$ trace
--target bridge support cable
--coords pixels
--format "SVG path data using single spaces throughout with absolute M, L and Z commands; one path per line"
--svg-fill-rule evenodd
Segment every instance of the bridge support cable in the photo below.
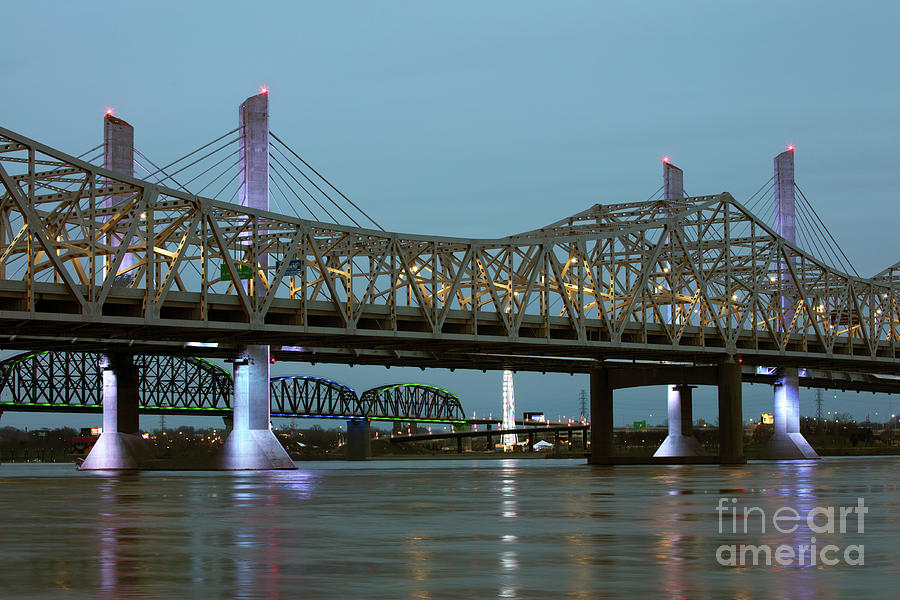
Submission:
M 859 274 L 853 266 L 849 259 L 835 239 L 810 202 L 797 184 L 795 182 L 795 188 L 801 200 L 801 213 L 805 213 L 804 208 L 810 212 L 815 223 L 818 223 L 817 231 L 821 237 L 827 237 L 831 241 L 829 245 L 826 241 L 826 246 L 836 248 L 840 254 L 840 258 L 834 253 L 835 262 L 832 266 L 844 269 L 849 273 L 851 270 L 854 275 L 859 276 Z
M 324 187 L 328 187 L 379 230 L 385 231 L 376 221 L 307 162 L 296 152 L 276 135 L 270 132 L 271 138 L 278 143 L 271 146 L 279 156 L 324 197 L 343 213 L 355 226 L 362 227 L 357 220 L 326 191 L 316 182 L 316 178 L 323 183 Z M 308 169 L 315 177 L 308 175 L 305 170 L 298 165 L 297 161 Z M 273 159 L 283 168 L 288 169 L 272 154 Z M 305 186 L 301 185 L 305 192 L 313 197 Z

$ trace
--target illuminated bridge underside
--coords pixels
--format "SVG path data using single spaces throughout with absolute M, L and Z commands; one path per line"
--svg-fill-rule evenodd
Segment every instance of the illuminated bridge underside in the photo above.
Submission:
M 286 417 L 311 417 L 438 422 L 464 422 L 465 416 L 458 397 L 445 390 L 426 385 L 408 384 L 385 386 L 364 392 L 361 398 L 350 388 L 330 380 L 307 376 L 274 377 L 270 381 L 271 415 Z M 0 362 L 0 410 L 98 413 L 102 411 L 102 382 L 99 353 L 45 352 L 21 354 Z M 139 372 L 139 408 L 143 414 L 193 414 L 228 416 L 232 414 L 233 380 L 226 371 L 201 359 L 170 356 L 135 355 L 134 360 Z
M 490 241 L 398 234 L 312 222 L 207 199 L 108 172 L 0 128 L 0 323 L 8 336 L 0 341 L 5 347 L 35 347 L 37 341 L 59 339 L 86 349 L 100 344 L 127 343 L 137 350 L 174 352 L 190 341 L 219 342 L 220 348 L 200 352 L 223 355 L 248 342 L 304 348 L 289 355 L 300 360 L 353 362 L 340 352 L 312 353 L 317 347 L 370 351 L 367 361 L 393 365 L 404 351 L 408 365 L 478 368 L 513 362 L 518 369 L 543 370 L 549 358 L 625 358 L 714 362 L 739 354 L 746 364 L 793 364 L 821 369 L 896 372 L 900 311 L 895 280 L 851 277 L 830 268 L 779 237 L 726 193 L 672 201 L 600 205 L 540 230 Z M 128 271 L 118 271 L 126 253 L 134 260 Z M 248 277 L 251 294 L 232 282 Z M 104 209 L 104 200 L 114 197 L 119 205 Z

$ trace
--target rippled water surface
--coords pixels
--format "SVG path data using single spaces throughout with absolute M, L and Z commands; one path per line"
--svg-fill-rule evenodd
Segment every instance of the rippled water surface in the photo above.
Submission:
M 833 458 L 815 462 L 753 463 L 741 467 L 693 466 L 587 467 L 582 460 L 439 460 L 299 463 L 299 471 L 243 474 L 211 472 L 151 472 L 118 475 L 77 473 L 71 465 L 3 464 L 0 473 L 0 598 L 544 598 L 789 598 L 897 598 L 900 579 L 900 459 L 892 458 Z M 759 533 L 759 520 L 748 519 L 749 533 L 743 535 L 743 519 L 719 518 L 716 508 L 720 498 L 772 512 L 785 505 L 805 515 L 812 508 L 856 505 L 861 497 L 869 508 L 863 533 L 857 532 L 856 516 L 849 517 L 846 534 L 818 534 L 817 544 L 864 545 L 864 566 L 720 566 L 715 555 L 722 544 L 809 544 L 812 533 L 804 523 L 795 534 Z

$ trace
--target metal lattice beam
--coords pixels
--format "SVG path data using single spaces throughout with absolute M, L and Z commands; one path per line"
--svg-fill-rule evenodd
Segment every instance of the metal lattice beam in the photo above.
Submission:
M 515 356 L 518 368 L 541 370 L 543 360 L 561 357 L 714 361 L 740 354 L 748 364 L 797 364 L 816 368 L 899 372 L 900 294 L 894 278 L 866 279 L 843 274 L 786 242 L 727 193 L 674 200 L 597 206 L 544 228 L 500 239 L 480 240 L 399 234 L 312 222 L 199 197 L 107 171 L 0 128 L 0 318 L 11 340 L 64 339 L 104 326 L 97 342 L 169 347 L 194 340 L 386 350 L 382 364 L 391 364 L 390 352 L 417 351 L 430 358 L 421 364 L 479 367 L 478 355 Z M 125 253 L 134 259 L 128 271 L 118 272 Z M 103 200 L 114 195 L 122 204 L 104 209 Z M 233 282 L 246 278 L 250 292 Z
M 364 392 L 362 399 L 351 388 L 330 380 L 306 375 L 270 378 L 271 415 L 286 417 L 319 417 L 440 422 L 445 421 L 459 422 L 465 419 L 458 397 L 438 388 L 413 384 L 385 386 Z M 96 413 L 102 411 L 102 356 L 98 353 L 44 351 L 16 355 L 0 363 L 0 410 L 80 412 Z M 172 356 L 136 355 L 133 362 L 138 369 L 139 409 L 144 414 L 196 414 L 229 416 L 232 412 L 233 381 L 231 376 L 219 367 L 202 359 Z
M 0 402 L 0 407 L 9 410 L 50 410 L 66 412 L 100 412 L 102 408 L 102 388 L 101 355 L 96 353 L 44 351 L 17 355 L 0 362 L 0 392 L 8 392 L 11 398 Z M 139 408 L 144 413 L 226 414 L 231 412 L 232 378 L 226 371 L 204 360 L 190 357 L 135 355 L 134 362 L 139 374 Z
M 381 386 L 365 391 L 359 399 L 370 418 L 381 420 L 443 422 L 465 422 L 466 418 L 458 397 L 450 392 L 437 387 L 419 384 L 396 384 Z

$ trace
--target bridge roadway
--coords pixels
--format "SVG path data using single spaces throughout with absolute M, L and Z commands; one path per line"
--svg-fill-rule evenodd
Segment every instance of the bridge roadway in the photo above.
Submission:
M 512 435 L 523 435 L 527 437 L 529 447 L 535 443 L 535 437 L 553 433 L 555 442 L 558 445 L 560 438 L 560 433 L 567 432 L 570 444 L 573 439 L 573 432 L 580 431 L 582 448 L 586 450 L 589 437 L 590 425 L 586 423 L 576 424 L 542 424 L 531 427 L 500 429 L 496 430 L 490 429 L 479 431 L 463 431 L 441 432 L 423 434 L 393 435 L 390 439 L 390 443 L 397 444 L 407 442 L 421 442 L 436 441 L 448 439 L 455 439 L 457 443 L 457 452 L 463 452 L 463 439 L 478 438 L 482 437 L 486 438 L 489 447 L 493 446 L 493 436 Z

